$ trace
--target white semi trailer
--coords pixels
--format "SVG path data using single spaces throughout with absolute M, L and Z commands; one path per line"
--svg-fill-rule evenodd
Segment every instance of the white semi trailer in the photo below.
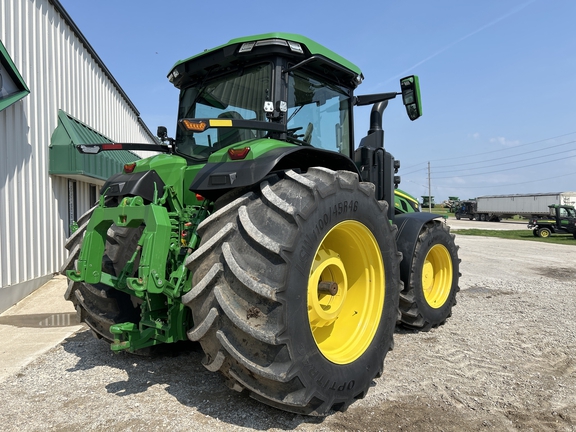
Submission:
M 461 201 L 456 208 L 455 215 L 457 219 L 465 219 L 487 221 L 498 221 L 502 218 L 512 217 L 516 215 L 527 217 L 527 218 L 547 215 L 549 210 L 549 206 L 553 204 L 562 205 L 576 205 L 576 192 L 555 192 L 553 193 L 519 194 L 503 195 L 494 195 L 478 197 L 474 200 Z

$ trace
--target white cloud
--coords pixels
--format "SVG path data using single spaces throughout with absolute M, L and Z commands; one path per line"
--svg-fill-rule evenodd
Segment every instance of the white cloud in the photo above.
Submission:
M 490 138 L 490 142 L 494 143 L 494 142 L 498 143 L 503 146 L 508 147 L 510 147 L 515 146 L 520 144 L 520 140 L 509 140 L 504 137 L 498 137 L 494 138 Z

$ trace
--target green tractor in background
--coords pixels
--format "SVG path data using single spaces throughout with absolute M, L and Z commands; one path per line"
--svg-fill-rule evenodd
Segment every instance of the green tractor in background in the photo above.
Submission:
M 162 145 L 102 144 L 77 146 L 82 153 L 97 153 L 104 150 L 152 150 L 162 153 L 125 166 L 123 172 L 110 178 L 103 186 L 98 204 L 78 222 L 80 227 L 66 243 L 71 255 L 64 267 L 70 282 L 65 297 L 75 304 L 80 318 L 115 351 L 141 352 L 155 345 L 186 340 L 198 341 L 205 354 L 204 367 L 224 376 L 230 387 L 276 408 L 302 414 L 321 415 L 333 410 L 343 410 L 367 392 L 373 379 L 382 375 L 384 357 L 392 347 L 395 324 L 425 331 L 444 323 L 455 304 L 459 275 L 458 249 L 448 227 L 434 215 L 418 212 L 416 199 L 397 189 L 399 163 L 384 149 L 383 113 L 389 100 L 401 94 L 409 117 L 413 120 L 421 115 L 418 77 L 410 76 L 400 80 L 401 93 L 396 92 L 354 96 L 354 91 L 364 77 L 354 64 L 307 38 L 294 34 L 274 33 L 236 39 L 175 64 L 167 77 L 180 91 L 176 138 L 169 138 L 164 127 L 157 128 Z M 373 105 L 369 132 L 354 149 L 353 106 Z

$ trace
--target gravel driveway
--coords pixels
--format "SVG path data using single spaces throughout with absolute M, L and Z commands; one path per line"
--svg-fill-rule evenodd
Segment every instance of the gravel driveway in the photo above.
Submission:
M 396 331 L 395 348 L 386 358 L 384 375 L 375 381 L 366 398 L 355 403 L 345 412 L 322 418 L 311 418 L 285 413 L 260 404 L 243 395 L 227 389 L 218 375 L 208 372 L 201 364 L 202 353 L 193 344 L 152 359 L 112 353 L 106 344 L 93 338 L 87 330 L 80 331 L 20 371 L 0 382 L 0 430 L 108 430 L 113 431 L 176 430 L 283 430 L 314 431 L 366 430 L 453 431 L 495 430 L 576 431 L 576 247 L 482 237 L 457 236 L 461 260 L 461 290 L 453 315 L 444 326 L 426 333 Z M 471 221 L 448 221 L 455 228 L 457 224 L 471 225 Z

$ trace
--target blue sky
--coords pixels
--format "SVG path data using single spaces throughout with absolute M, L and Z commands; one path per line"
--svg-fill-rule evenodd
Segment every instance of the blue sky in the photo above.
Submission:
M 410 123 L 399 99 L 390 102 L 384 116 L 385 146 L 401 163 L 402 188 L 418 197 L 428 194 L 428 161 L 430 165 L 432 193 L 437 203 L 451 196 L 465 198 L 496 194 L 576 191 L 576 33 L 574 29 L 576 2 L 572 0 L 435 0 L 392 1 L 388 0 L 318 2 L 297 0 L 288 2 L 234 1 L 205 2 L 177 0 L 101 0 L 95 1 L 59 0 L 139 110 L 143 119 L 153 132 L 158 125 L 166 125 L 172 135 L 175 129 L 178 92 L 165 77 L 176 61 L 242 36 L 277 31 L 303 34 L 335 51 L 360 67 L 366 79 L 356 94 L 399 90 L 398 78 L 412 74 L 419 74 L 423 101 L 423 117 Z M 369 129 L 369 108 L 362 107 L 355 112 L 356 142 Z

